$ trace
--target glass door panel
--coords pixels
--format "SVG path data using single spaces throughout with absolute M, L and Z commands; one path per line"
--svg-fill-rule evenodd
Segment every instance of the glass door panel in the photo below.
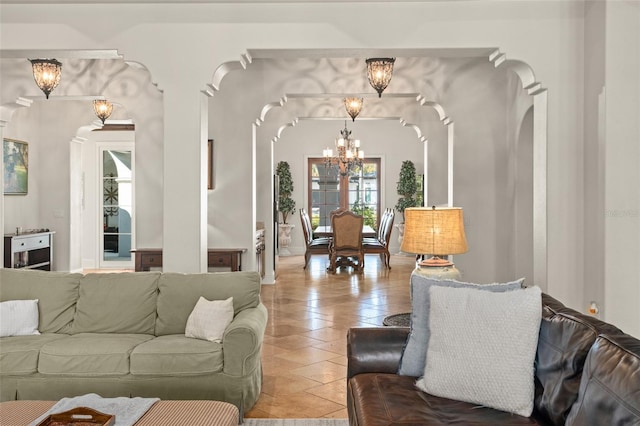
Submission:
M 133 192 L 132 150 L 117 150 L 103 149 L 102 154 L 101 205 L 102 217 L 101 256 L 101 267 L 111 267 L 130 266 L 132 262 L 131 250 L 132 246 Z
M 380 160 L 376 158 L 364 159 L 364 166 L 355 168 L 353 173 L 349 177 L 349 208 L 353 211 L 364 216 L 364 223 L 377 230 L 380 207 L 380 195 L 379 191 L 380 185 Z
M 337 209 L 340 205 L 340 182 L 339 175 L 333 167 L 325 167 L 323 159 L 317 158 L 309 159 L 309 168 L 310 174 L 309 187 L 309 213 L 313 230 L 318 226 L 330 226 L 330 211 Z

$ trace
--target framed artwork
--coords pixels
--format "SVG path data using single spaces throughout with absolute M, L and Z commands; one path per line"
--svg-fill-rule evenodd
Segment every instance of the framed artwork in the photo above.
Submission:
M 208 179 L 208 189 L 210 190 L 214 189 L 214 176 L 213 171 L 214 151 L 213 140 L 209 138 L 208 143 L 208 149 L 207 153 L 208 165 L 207 175 Z
M 26 195 L 28 190 L 28 143 L 23 141 L 8 139 L 3 139 L 3 146 L 4 182 L 4 195 Z

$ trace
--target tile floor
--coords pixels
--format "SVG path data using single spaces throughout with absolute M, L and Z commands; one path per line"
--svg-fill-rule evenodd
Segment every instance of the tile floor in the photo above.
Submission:
M 387 315 L 410 311 L 409 278 L 415 264 L 412 256 L 392 256 L 390 271 L 384 269 L 378 256 L 367 255 L 364 274 L 360 275 L 349 269 L 339 269 L 335 275 L 327 272 L 328 259 L 322 256 L 313 256 L 306 271 L 303 267 L 304 261 L 302 256 L 281 257 L 279 261 L 277 284 L 262 286 L 262 299 L 268 310 L 269 317 L 263 345 L 263 383 L 261 395 L 256 405 L 245 416 L 249 418 L 346 418 L 346 335 L 348 327 L 361 326 L 379 326 Z

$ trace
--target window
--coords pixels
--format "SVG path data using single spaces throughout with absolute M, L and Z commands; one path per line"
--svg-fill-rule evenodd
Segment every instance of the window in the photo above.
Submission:
M 313 230 L 318 226 L 330 226 L 330 212 L 342 206 L 347 206 L 348 209 L 364 216 L 364 223 L 377 230 L 378 220 L 380 213 L 380 187 L 381 183 L 380 168 L 380 158 L 364 158 L 363 166 L 355 169 L 353 173 L 347 176 L 342 177 L 334 166 L 326 167 L 323 158 L 308 158 L 308 210 Z

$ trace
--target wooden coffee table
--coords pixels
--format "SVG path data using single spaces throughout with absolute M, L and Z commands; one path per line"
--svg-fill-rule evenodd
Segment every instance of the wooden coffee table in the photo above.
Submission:
M 155 426 L 159 425 L 168 426 L 175 425 L 204 426 L 216 425 L 229 426 L 237 426 L 239 422 L 239 413 L 236 406 L 227 402 L 203 400 L 186 400 L 182 401 L 172 400 L 165 400 L 155 403 L 134 426 Z M 28 425 L 52 407 L 57 401 L 9 401 L 0 403 L 0 415 L 2 425 L 9 425 L 13 426 Z

